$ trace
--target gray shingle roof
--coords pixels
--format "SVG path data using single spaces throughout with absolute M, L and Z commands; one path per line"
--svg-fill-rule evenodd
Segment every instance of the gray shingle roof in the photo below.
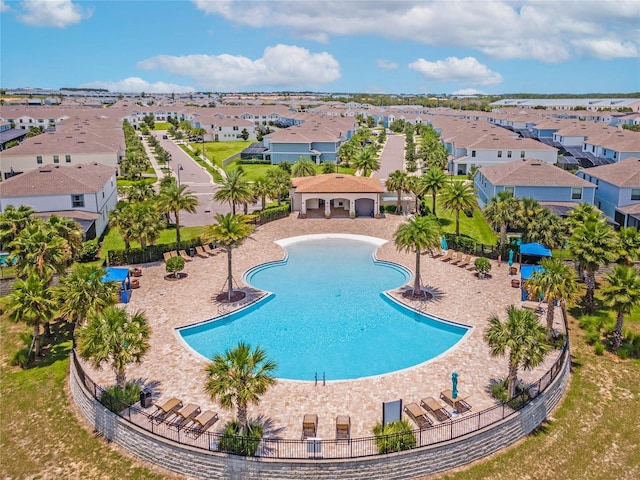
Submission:
M 632 157 L 616 163 L 594 167 L 581 171 L 585 174 L 619 187 L 628 187 L 640 188 L 640 158 Z
M 595 187 L 591 183 L 552 164 L 536 159 L 524 159 L 491 166 L 482 167 L 478 170 L 494 185 L 523 186 L 559 186 L 582 187 Z

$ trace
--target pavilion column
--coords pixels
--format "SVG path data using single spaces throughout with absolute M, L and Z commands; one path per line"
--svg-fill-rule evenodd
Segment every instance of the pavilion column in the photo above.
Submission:
M 301 208 L 300 210 L 301 218 L 306 218 L 306 213 L 307 215 L 306 208 L 306 201 L 304 197 L 304 195 L 301 199 Z
M 327 219 L 331 217 L 331 201 L 330 199 L 326 199 L 325 202 L 325 218 L 327 218 Z
M 355 203 L 356 203 L 354 199 L 350 199 L 349 212 L 349 214 L 351 218 L 355 218 L 356 213 L 355 208 Z

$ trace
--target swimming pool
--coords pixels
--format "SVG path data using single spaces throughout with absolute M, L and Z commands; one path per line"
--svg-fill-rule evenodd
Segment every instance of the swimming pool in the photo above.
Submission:
M 328 381 L 358 378 L 382 374 L 414 366 L 435 357 L 455 345 L 467 331 L 465 327 L 433 319 L 400 305 L 383 293 L 407 283 L 412 274 L 403 267 L 392 263 L 374 261 L 373 253 L 384 240 L 355 236 L 344 238 L 307 236 L 303 241 L 298 237 L 279 242 L 287 251 L 287 260 L 262 265 L 249 270 L 245 276 L 246 281 L 255 287 L 272 293 L 268 298 L 243 310 L 215 320 L 179 329 L 179 333 L 187 344 L 208 359 L 243 341 L 254 347 L 260 345 L 278 364 L 277 378 L 311 381 L 324 375 Z

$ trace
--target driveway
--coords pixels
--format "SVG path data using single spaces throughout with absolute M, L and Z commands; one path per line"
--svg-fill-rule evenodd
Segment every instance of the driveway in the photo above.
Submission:
M 384 180 L 388 177 L 390 173 L 396 170 L 404 170 L 404 157 L 405 135 L 399 135 L 389 134 L 384 147 L 380 155 L 380 169 L 372 174 L 372 177 Z

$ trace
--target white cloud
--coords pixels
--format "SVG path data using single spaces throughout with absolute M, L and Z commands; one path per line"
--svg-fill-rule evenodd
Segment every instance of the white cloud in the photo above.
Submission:
M 0 0 L 0 12 L 5 12 L 10 10 L 10 9 L 9 5 L 4 2 L 4 0 Z
M 398 68 L 398 64 L 387 60 L 382 59 L 378 59 L 376 63 L 378 68 L 385 70 L 393 70 Z
M 633 50 L 638 55 L 640 44 L 637 26 L 640 22 L 640 2 L 636 0 L 603 0 L 595 1 L 567 0 L 548 2 L 536 0 L 496 0 L 474 1 L 467 0 L 382 2 L 316 0 L 312 1 L 222 1 L 194 0 L 196 7 L 207 14 L 220 16 L 238 25 L 255 28 L 286 28 L 296 35 L 327 43 L 331 36 L 364 35 L 377 35 L 389 38 L 408 40 L 434 46 L 470 48 L 499 59 L 533 59 L 545 62 L 562 62 L 579 55 L 613 58 L 626 57 Z M 596 38 L 618 38 L 623 48 L 613 48 L 609 50 L 582 48 L 582 44 Z
M 475 57 L 467 57 L 460 59 L 456 57 L 449 57 L 445 59 L 431 62 L 421 58 L 409 64 L 408 67 L 422 74 L 425 79 L 443 82 L 452 82 L 470 85 L 495 86 L 502 82 L 502 78 L 500 74 L 492 71 L 485 65 L 481 64 Z
M 482 91 L 476 89 L 470 88 L 466 88 L 464 89 L 460 89 L 452 92 L 452 95 L 468 96 L 481 95 L 485 95 L 486 93 Z
M 70 25 L 78 23 L 84 19 L 91 17 L 93 11 L 73 3 L 71 0 L 25 0 L 19 4 L 23 12 L 18 15 L 18 19 L 28 25 L 39 27 L 51 27 L 64 28 Z
M 594 38 L 592 39 L 583 39 L 572 42 L 577 51 L 581 53 L 585 56 L 593 57 L 604 60 L 615 58 L 633 58 L 638 56 L 639 52 L 639 47 L 631 42 L 612 38 Z
M 149 93 L 187 93 L 197 91 L 193 87 L 161 82 L 150 83 L 138 77 L 130 77 L 116 82 L 104 81 L 97 81 L 85 83 L 79 86 L 81 88 L 101 88 L 106 89 L 112 92 L 127 93 L 138 93 L 142 92 Z
M 227 54 L 215 55 L 207 55 L 201 54 L 181 56 L 160 55 L 139 62 L 137 66 L 143 69 L 160 69 L 175 74 L 188 76 L 201 86 L 209 90 L 232 90 L 274 88 L 288 88 L 303 89 L 321 86 L 336 80 L 340 77 L 340 66 L 333 56 L 326 52 L 312 53 L 303 47 L 280 45 L 265 48 L 262 58 L 253 60 L 243 56 L 235 56 Z

